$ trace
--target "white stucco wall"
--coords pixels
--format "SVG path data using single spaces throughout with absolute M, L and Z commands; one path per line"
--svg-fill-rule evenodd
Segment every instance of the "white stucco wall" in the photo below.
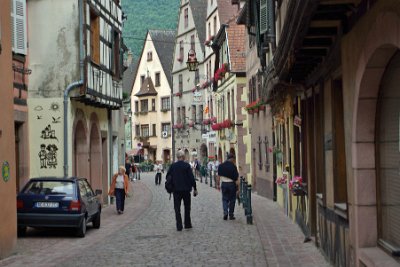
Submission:
M 80 79 L 79 74 L 79 8 L 77 0 L 67 0 L 59 1 L 44 0 L 40 1 L 27 1 L 28 13 L 29 67 L 32 71 L 32 75 L 29 78 L 29 97 L 38 97 L 42 96 L 49 97 L 60 97 L 67 86 L 71 83 Z

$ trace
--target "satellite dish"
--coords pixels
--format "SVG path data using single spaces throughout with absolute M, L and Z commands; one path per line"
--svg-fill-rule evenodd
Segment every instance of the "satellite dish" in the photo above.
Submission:
M 168 132 L 166 131 L 162 131 L 162 136 L 163 138 L 167 138 L 168 134 Z

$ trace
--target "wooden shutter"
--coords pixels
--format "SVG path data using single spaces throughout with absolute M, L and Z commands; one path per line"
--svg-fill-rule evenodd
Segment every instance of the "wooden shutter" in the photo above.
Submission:
M 267 12 L 267 0 L 260 0 L 260 34 L 266 33 L 268 29 Z
M 26 45 L 27 41 L 26 18 L 26 0 L 11 0 L 11 19 L 12 41 L 12 49 L 14 53 L 27 55 L 27 47 Z

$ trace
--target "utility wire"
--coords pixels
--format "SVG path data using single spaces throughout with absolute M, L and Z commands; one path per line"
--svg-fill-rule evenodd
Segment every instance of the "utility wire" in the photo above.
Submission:
M 175 42 L 164 41 L 160 40 L 152 40 L 141 38 L 130 36 L 123 36 L 124 39 L 131 39 L 144 41 L 148 41 L 162 43 L 168 43 L 175 44 Z M 182 44 L 203 44 L 200 42 L 193 42 L 195 43 L 187 42 L 182 42 Z

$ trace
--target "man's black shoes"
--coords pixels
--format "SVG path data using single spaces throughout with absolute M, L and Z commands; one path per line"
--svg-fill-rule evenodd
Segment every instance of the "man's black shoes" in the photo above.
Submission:
M 236 219 L 233 215 L 228 218 L 231 220 L 235 220 Z
M 227 220 L 228 216 L 229 215 L 224 215 L 223 218 L 225 220 Z

